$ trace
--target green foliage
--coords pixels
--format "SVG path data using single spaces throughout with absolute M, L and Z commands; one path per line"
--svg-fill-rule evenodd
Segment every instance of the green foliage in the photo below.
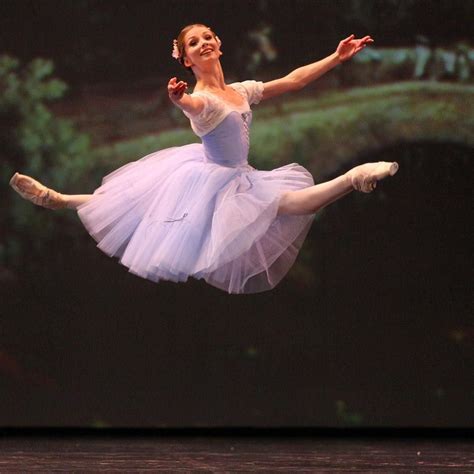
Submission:
M 43 182 L 48 186 L 62 190 L 66 187 L 70 193 L 79 187 L 81 179 L 90 167 L 89 161 L 90 145 L 88 136 L 75 131 L 73 124 L 69 121 L 55 117 L 47 107 L 45 103 L 62 98 L 68 87 L 63 81 L 50 77 L 53 72 L 53 63 L 49 60 L 38 58 L 25 65 L 21 65 L 18 59 L 8 56 L 0 56 L 0 177 L 3 184 L 1 188 L 3 206 L 1 210 L 1 219 L 5 226 L 2 243 L 0 247 L 0 264 L 20 264 L 21 256 L 28 257 L 27 253 L 39 251 L 53 238 L 55 216 L 24 201 L 6 185 L 15 171 L 30 175 Z M 62 216 L 67 227 L 68 217 Z
M 443 48 L 439 47 L 433 48 L 423 42 L 423 36 L 416 47 L 394 48 L 367 48 L 354 57 L 347 67 L 337 69 L 341 81 L 345 86 L 359 84 L 388 83 L 396 80 L 429 79 L 435 81 L 456 81 L 462 83 L 472 83 L 474 68 L 474 50 L 467 42 L 462 42 Z
M 423 82 L 406 82 L 394 84 L 362 88 L 328 94 L 320 98 L 310 98 L 289 102 L 277 111 L 275 106 L 257 110 L 255 124 L 252 130 L 251 162 L 258 168 L 270 168 L 291 162 L 297 162 L 307 167 L 318 180 L 329 175 L 354 160 L 360 155 L 402 142 L 450 142 L 474 146 L 474 87 L 469 85 Z
M 171 130 L 163 132 L 158 135 L 147 135 L 142 137 L 120 142 L 95 149 L 93 153 L 94 159 L 95 167 L 100 169 L 100 173 L 109 172 L 117 167 L 145 156 L 154 151 L 175 146 L 180 146 L 200 141 L 189 128 L 183 129 Z

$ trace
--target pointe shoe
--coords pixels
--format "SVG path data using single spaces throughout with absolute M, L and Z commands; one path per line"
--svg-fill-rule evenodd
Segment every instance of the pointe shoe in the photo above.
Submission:
M 376 163 L 368 163 L 357 166 L 346 173 L 354 189 L 366 193 L 373 191 L 376 187 L 378 181 L 386 177 L 395 175 L 394 174 L 398 171 L 399 167 L 398 163 L 394 162 L 385 162 L 381 161 Z
M 25 199 L 37 205 L 53 210 L 65 208 L 67 204 L 65 198 L 60 193 L 48 188 L 39 182 L 28 176 L 17 173 L 15 173 L 9 183 L 12 188 Z

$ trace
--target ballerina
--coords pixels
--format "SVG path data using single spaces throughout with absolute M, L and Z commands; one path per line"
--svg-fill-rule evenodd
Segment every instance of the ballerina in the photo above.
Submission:
M 256 293 L 274 288 L 291 268 L 306 237 L 317 211 L 354 190 L 371 193 L 381 179 L 394 175 L 398 169 L 398 163 L 381 162 L 358 165 L 335 179 L 315 185 L 312 175 L 301 165 L 293 163 L 268 171 L 257 170 L 248 163 L 249 134 L 252 117 L 251 105 L 287 92 L 300 89 L 359 52 L 374 41 L 369 35 L 357 40 L 353 34 L 341 41 L 334 53 L 319 61 L 296 69 L 284 77 L 266 82 L 249 80 L 226 85 L 220 59 L 222 54 L 220 38 L 208 27 L 199 23 L 184 27 L 173 44 L 172 56 L 194 75 L 196 82 L 193 93 L 187 94 L 188 83 L 173 77 L 168 82 L 168 98 L 189 118 L 192 129 L 202 142 L 156 151 L 107 175 L 93 194 L 75 195 L 62 194 L 25 175 L 15 173 L 9 183 L 21 196 L 37 205 L 55 210 L 65 208 L 75 210 L 86 229 L 103 252 L 118 259 L 131 273 L 152 280 L 186 281 L 191 275 L 229 293 Z

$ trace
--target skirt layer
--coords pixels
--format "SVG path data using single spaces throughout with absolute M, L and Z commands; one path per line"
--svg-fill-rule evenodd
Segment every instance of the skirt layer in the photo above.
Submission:
M 202 144 L 192 144 L 181 147 L 169 148 L 152 153 L 139 160 L 125 165 L 103 178 L 101 186 L 94 191 L 93 198 L 77 208 L 78 216 L 101 250 L 110 256 L 116 257 L 134 274 L 156 282 L 160 280 L 185 281 L 190 277 L 203 279 L 212 285 L 229 293 L 254 293 L 268 290 L 276 286 L 292 266 L 314 219 L 314 214 L 301 216 L 277 215 L 280 198 L 284 191 L 301 189 L 315 184 L 311 174 L 295 162 L 270 171 L 259 171 L 247 164 L 236 168 L 226 167 L 206 161 Z

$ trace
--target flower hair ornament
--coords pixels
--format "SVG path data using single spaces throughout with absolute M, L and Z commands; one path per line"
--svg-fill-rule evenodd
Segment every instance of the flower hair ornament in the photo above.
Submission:
M 178 46 L 178 42 L 177 39 L 174 39 L 173 41 L 172 56 L 174 59 L 179 60 L 181 56 Z M 222 45 L 221 41 L 217 35 L 215 37 L 217 43 L 220 49 L 221 43 Z
M 174 39 L 173 42 L 172 57 L 175 59 L 179 60 L 180 56 L 178 45 L 178 43 L 176 39 Z

